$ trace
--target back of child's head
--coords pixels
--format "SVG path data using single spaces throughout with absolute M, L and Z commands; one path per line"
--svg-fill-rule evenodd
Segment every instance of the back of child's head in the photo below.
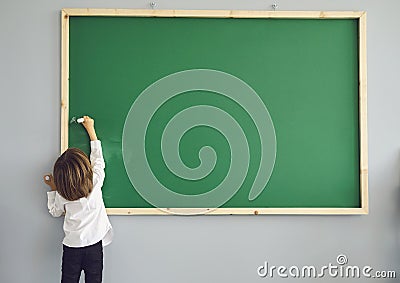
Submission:
M 56 160 L 53 171 L 55 185 L 58 193 L 64 198 L 71 201 L 77 200 L 83 197 L 87 197 L 91 192 L 93 188 L 93 171 L 88 157 L 83 151 L 77 148 L 69 148 Z

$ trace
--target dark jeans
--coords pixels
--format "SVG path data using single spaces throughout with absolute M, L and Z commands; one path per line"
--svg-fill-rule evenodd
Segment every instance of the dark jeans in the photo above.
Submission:
M 81 272 L 83 270 L 85 274 L 85 283 L 97 283 L 102 282 L 103 258 L 103 250 L 102 243 L 101 241 L 93 245 L 79 248 L 74 248 L 63 245 L 62 270 L 62 276 L 61 283 L 78 283 L 80 278 Z

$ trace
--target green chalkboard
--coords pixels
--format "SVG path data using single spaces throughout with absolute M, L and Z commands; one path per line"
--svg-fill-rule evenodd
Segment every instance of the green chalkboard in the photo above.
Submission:
M 102 141 L 106 167 L 106 177 L 103 189 L 103 199 L 109 211 L 116 208 L 135 213 L 135 209 L 172 208 L 220 208 L 227 213 L 234 213 L 235 209 L 282 209 L 283 213 L 300 208 L 307 213 L 329 209 L 334 213 L 344 209 L 364 209 L 360 172 L 361 155 L 360 86 L 360 17 L 318 18 L 275 17 L 263 18 L 163 17 L 74 15 L 71 11 L 68 16 L 68 118 L 89 115 L 94 118 L 98 137 Z M 68 146 L 80 148 L 89 153 L 88 139 L 82 125 L 68 123 Z M 253 188 L 254 181 L 258 178 L 258 188 Z M 218 194 L 216 190 L 224 190 L 229 192 Z M 232 183 L 227 178 L 237 178 Z

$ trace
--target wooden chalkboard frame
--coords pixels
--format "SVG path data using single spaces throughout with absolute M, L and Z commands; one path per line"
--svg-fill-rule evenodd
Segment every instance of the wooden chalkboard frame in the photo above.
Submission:
M 275 18 L 298 19 L 357 19 L 359 30 L 358 38 L 359 48 L 359 102 L 360 172 L 360 199 L 361 207 L 357 208 L 223 208 L 209 209 L 206 214 L 220 215 L 225 214 L 253 214 L 257 215 L 264 214 L 315 214 L 322 215 L 326 214 L 337 215 L 360 214 L 368 214 L 368 156 L 367 133 L 367 77 L 366 54 L 366 12 L 350 11 L 241 11 L 219 10 L 161 10 L 127 9 L 62 9 L 61 28 L 61 97 L 61 152 L 65 151 L 68 147 L 69 107 L 69 16 L 96 16 L 119 17 L 187 17 L 210 18 Z M 199 212 L 203 213 L 205 209 L 183 208 L 172 208 L 168 210 L 155 208 L 108 208 L 107 213 L 111 215 L 157 215 L 180 214 L 195 214 Z

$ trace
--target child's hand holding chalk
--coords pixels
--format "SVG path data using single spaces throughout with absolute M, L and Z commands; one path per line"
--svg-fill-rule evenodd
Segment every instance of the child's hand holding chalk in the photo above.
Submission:
M 95 133 L 94 124 L 94 120 L 88 116 L 83 116 L 82 118 L 78 118 L 78 120 L 75 116 L 71 119 L 70 123 L 78 123 L 83 125 L 89 135 L 91 141 L 96 140 L 97 140 L 96 131 Z
M 83 117 L 84 121 L 83 120 L 82 124 L 85 128 L 89 136 L 91 141 L 97 140 L 97 138 L 94 126 L 94 120 L 88 116 L 85 116 Z
M 45 184 L 49 185 L 52 191 L 56 191 L 56 187 L 54 181 L 53 175 L 51 174 L 47 174 L 43 177 Z
M 95 133 L 94 124 L 94 120 L 88 116 L 83 116 L 82 118 L 78 118 L 78 120 L 75 116 L 71 119 L 70 123 L 78 123 L 83 125 L 89 135 L 91 141 L 96 140 L 97 140 L 96 131 Z
M 78 123 L 82 123 L 85 128 L 87 129 L 94 128 L 94 120 L 88 116 L 82 116 L 84 117 L 77 119 Z M 82 122 L 79 122 L 80 121 Z

